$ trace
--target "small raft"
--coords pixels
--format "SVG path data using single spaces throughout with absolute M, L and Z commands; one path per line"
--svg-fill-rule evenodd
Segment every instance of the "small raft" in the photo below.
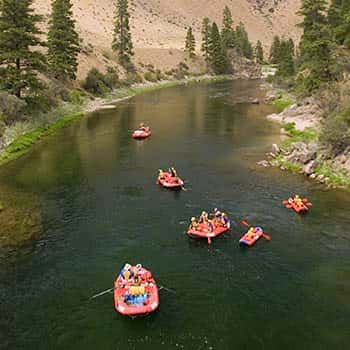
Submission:
M 207 239 L 209 244 L 211 243 L 211 239 L 217 237 L 226 232 L 230 230 L 230 224 L 229 224 L 225 226 L 219 225 L 215 225 L 211 233 L 207 224 L 200 223 L 196 229 L 189 229 L 187 232 L 188 235 L 193 238 L 203 238 Z
M 288 200 L 284 201 L 283 202 L 283 203 L 286 208 L 294 210 L 296 213 L 300 214 L 308 212 L 310 207 L 312 206 L 312 203 L 309 203 L 307 199 L 305 198 L 297 202 L 294 198 L 289 198 Z
M 158 177 L 157 182 L 159 184 L 166 188 L 171 189 L 181 189 L 184 185 L 184 181 L 178 177 L 172 177 L 170 173 L 168 172 L 164 172 L 162 178 Z
M 151 137 L 151 133 L 150 129 L 145 129 L 147 130 L 135 130 L 132 135 L 133 138 L 136 139 L 145 139 L 149 137 L 150 135 Z
M 127 281 L 120 276 L 119 275 L 114 284 L 114 300 L 115 308 L 118 313 L 132 317 L 141 316 L 145 316 L 155 311 L 159 305 L 159 300 L 158 287 L 150 271 L 142 268 L 139 274 L 141 281 L 140 285 L 133 285 L 133 281 Z
M 264 234 L 263 229 L 260 227 L 255 227 L 257 228 L 253 228 L 253 230 L 249 230 L 246 234 L 243 235 L 239 241 L 239 244 L 242 246 L 247 246 L 249 247 L 254 245 Z

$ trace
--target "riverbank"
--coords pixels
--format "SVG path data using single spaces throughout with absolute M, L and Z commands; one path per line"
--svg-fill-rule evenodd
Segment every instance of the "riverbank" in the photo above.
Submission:
M 106 96 L 102 98 L 96 98 L 90 99 L 86 97 L 78 103 L 66 103 L 51 111 L 45 115 L 38 118 L 33 122 L 18 122 L 11 126 L 5 131 L 2 142 L 0 144 L 0 166 L 16 159 L 28 152 L 32 146 L 36 144 L 41 140 L 61 129 L 79 120 L 85 115 L 101 109 L 115 108 L 117 103 L 143 93 L 176 86 L 204 82 L 211 83 L 229 80 L 235 79 L 230 75 L 214 76 L 208 75 L 193 77 L 181 80 L 167 80 L 154 83 L 149 82 L 145 83 L 136 84 L 129 87 L 116 89 Z
M 267 95 L 267 99 L 276 106 L 285 104 L 285 108 L 279 113 L 268 115 L 267 119 L 281 124 L 281 143 L 272 145 L 271 152 L 267 154 L 267 159 L 257 163 L 264 167 L 277 167 L 284 171 L 289 171 L 301 174 L 330 188 L 341 188 L 350 190 L 350 147 L 336 157 L 332 157 L 329 149 L 320 140 L 322 118 L 324 113 L 317 100 L 313 98 L 309 98 L 297 103 L 293 96 L 287 95 L 282 92 L 277 93 L 270 90 Z

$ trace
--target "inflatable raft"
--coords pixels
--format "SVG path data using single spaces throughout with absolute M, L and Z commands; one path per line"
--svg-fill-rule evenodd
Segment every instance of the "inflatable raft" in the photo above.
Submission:
M 162 178 L 158 177 L 157 182 L 159 184 L 166 188 L 173 189 L 181 189 L 184 185 L 184 181 L 178 177 L 172 177 L 170 173 L 168 172 L 164 172 Z
M 140 283 L 135 286 L 132 280 L 126 280 L 121 276 L 118 277 L 114 284 L 114 302 L 116 311 L 121 314 L 133 317 L 138 316 L 144 316 L 155 311 L 159 305 L 159 300 L 158 287 L 150 271 L 143 268 L 139 271 Z
M 147 130 L 135 130 L 132 135 L 133 138 L 136 139 L 144 139 L 149 137 L 150 135 L 151 137 L 151 133 L 150 129 L 145 129 Z
M 244 235 L 243 235 L 239 241 L 239 244 L 242 246 L 253 246 L 264 234 L 263 229 L 260 227 L 256 227 L 251 229 Z
M 305 213 L 309 211 L 309 209 L 312 205 L 312 204 L 307 202 L 309 201 L 305 198 L 297 202 L 294 198 L 289 198 L 288 200 L 284 201 L 283 202 L 286 208 L 294 210 L 297 213 L 301 213 L 299 214 Z
M 196 229 L 189 229 L 187 232 L 188 235 L 193 238 L 203 238 L 207 239 L 209 244 L 211 244 L 211 239 L 217 237 L 226 232 L 230 230 L 230 224 L 223 226 L 215 225 L 211 233 L 207 224 L 200 223 Z

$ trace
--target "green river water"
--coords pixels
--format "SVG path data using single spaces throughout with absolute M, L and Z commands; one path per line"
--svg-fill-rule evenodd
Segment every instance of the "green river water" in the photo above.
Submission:
M 266 121 L 265 116 L 274 111 L 271 106 L 249 104 L 247 100 L 261 96 L 260 82 L 237 81 L 212 84 L 201 84 L 171 88 L 144 94 L 119 104 L 115 110 L 97 112 L 45 140 L 26 155 L 0 169 L 0 199 L 7 206 L 0 218 L 0 349 L 115 349 L 119 350 L 178 349 L 224 350 L 237 349 L 348 349 L 350 344 L 350 196 L 342 191 L 328 191 L 300 176 L 285 173 L 275 169 L 261 169 L 255 165 L 279 138 L 279 126 Z M 175 290 L 176 294 L 161 290 L 159 311 L 145 318 L 133 320 L 116 314 L 111 293 L 90 301 L 92 295 L 111 287 L 118 271 L 125 262 L 142 264 L 152 270 L 159 284 Z M 204 209 L 209 210 L 215 207 L 222 208 L 233 220 L 232 230 L 209 245 L 205 242 L 191 240 L 184 234 L 189 218 Z M 170 192 L 155 185 L 157 169 L 175 165 L 186 184 L 188 192 Z M 261 239 L 252 249 L 239 248 L 238 239 L 247 229 L 238 223 L 242 219 L 263 227 L 272 238 L 270 242 Z M 309 197 L 314 204 L 309 214 L 302 217 L 282 207 L 281 201 L 296 192 Z M 141 120 L 151 125 L 153 133 L 150 139 L 138 143 L 129 136 Z

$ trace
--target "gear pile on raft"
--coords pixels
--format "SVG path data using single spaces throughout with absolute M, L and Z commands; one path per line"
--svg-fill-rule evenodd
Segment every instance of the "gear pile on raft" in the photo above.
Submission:
M 159 305 L 158 287 L 153 277 L 151 272 L 146 269 L 140 264 L 133 266 L 129 264 L 125 264 L 114 284 L 114 302 L 116 311 L 123 315 L 136 316 L 146 315 L 156 310 Z

